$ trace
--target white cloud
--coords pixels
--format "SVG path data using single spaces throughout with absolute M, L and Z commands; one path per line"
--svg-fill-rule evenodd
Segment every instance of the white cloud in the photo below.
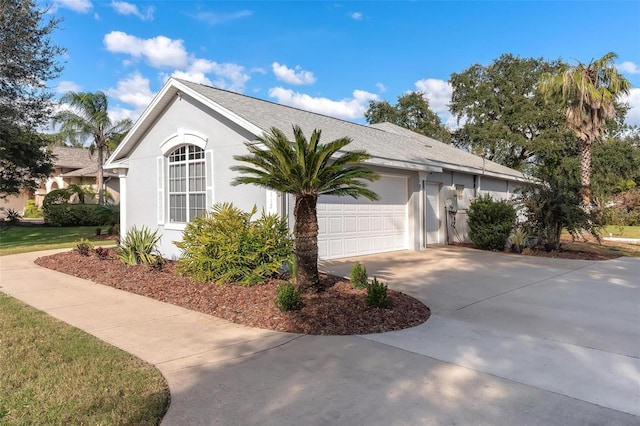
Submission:
M 381 83 L 379 82 L 375 84 L 379 92 L 380 93 L 384 93 L 386 91 L 386 87 Z
M 164 36 L 158 36 L 148 39 L 142 39 L 125 33 L 120 31 L 113 31 L 105 35 L 104 40 L 105 47 L 111 52 L 116 53 L 125 53 L 137 58 L 142 57 L 146 59 L 151 66 L 158 67 L 183 67 L 187 65 L 188 59 L 188 53 L 184 47 L 183 40 L 174 40 Z
M 456 118 L 452 116 L 449 110 L 449 104 L 451 100 L 452 92 L 452 86 L 446 81 L 438 79 L 422 79 L 424 80 L 419 80 L 414 83 L 416 90 L 424 94 L 424 96 L 428 99 L 430 108 L 433 111 L 439 116 L 447 128 L 453 128 L 457 127 Z
M 294 85 L 312 84 L 315 83 L 316 79 L 313 72 L 302 70 L 298 64 L 292 69 L 283 64 L 282 65 L 275 61 L 272 65 L 273 72 L 278 80 Z
M 108 89 L 105 93 L 109 96 L 118 100 L 119 101 L 133 106 L 136 110 L 141 111 L 145 109 L 151 102 L 154 96 L 150 88 L 149 79 L 143 77 L 140 73 L 136 72 L 125 79 L 118 82 L 116 87 Z
M 353 19 L 359 21 L 363 19 L 363 14 L 360 12 L 354 12 L 347 14 Z
M 626 119 L 626 123 L 633 126 L 640 126 L 640 88 L 631 88 L 629 95 L 622 98 L 622 101 L 628 103 L 630 108 L 627 114 Z
M 280 87 L 276 87 L 269 90 L 269 97 L 276 98 L 279 103 L 309 111 L 344 119 L 357 119 L 362 118 L 369 105 L 370 100 L 379 100 L 378 95 L 368 92 L 360 90 L 354 90 L 353 97 L 344 99 L 337 101 L 322 97 L 315 97 Z
M 148 6 L 144 12 L 143 12 L 134 4 L 123 1 L 113 0 L 110 5 L 118 14 L 123 15 L 132 15 L 137 17 L 144 21 L 153 20 L 153 15 L 155 10 L 153 6 Z
M 246 72 L 243 66 L 231 63 L 220 63 L 204 59 L 192 58 L 192 62 L 185 70 L 176 70 L 170 75 L 174 77 L 191 81 L 198 83 L 217 87 L 223 89 L 239 92 L 244 92 L 245 84 L 251 78 Z M 213 80 L 208 77 L 207 74 L 212 74 Z
M 93 6 L 90 0 L 54 0 L 51 12 L 55 12 L 58 8 L 64 8 L 72 10 L 79 13 L 87 13 Z
M 127 118 L 135 122 L 141 115 L 142 111 L 138 110 L 134 110 L 125 108 L 123 107 L 117 106 L 115 107 L 110 107 L 109 114 L 111 119 L 114 123 Z
M 81 90 L 81 87 L 77 84 L 73 82 L 69 81 L 60 81 L 56 87 L 55 90 L 57 93 L 64 94 L 68 92 L 77 92 Z
M 267 70 L 261 67 L 255 67 L 250 70 L 251 73 L 267 74 Z
M 170 75 L 179 78 L 234 91 L 242 92 L 250 76 L 241 65 L 230 63 L 222 63 L 198 57 L 188 53 L 185 48 L 182 40 L 175 40 L 162 36 L 147 39 L 143 39 L 118 31 L 113 31 L 104 37 L 105 46 L 111 52 L 128 54 L 135 58 L 143 58 L 152 66 L 158 68 L 175 68 Z M 130 60 L 123 61 L 123 65 L 130 65 Z M 168 78 L 169 73 L 162 73 L 163 78 Z
M 617 64 L 617 66 L 618 70 L 631 74 L 640 74 L 640 68 L 634 63 L 630 61 L 626 61 L 619 64 Z
M 211 25 L 216 25 L 235 20 L 251 16 L 253 12 L 249 10 L 241 10 L 241 11 L 230 13 L 218 13 L 203 11 L 193 14 L 189 15 L 191 17 L 204 22 Z

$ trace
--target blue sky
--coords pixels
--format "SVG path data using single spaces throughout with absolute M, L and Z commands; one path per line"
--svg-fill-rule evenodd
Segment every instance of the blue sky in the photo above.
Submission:
M 108 94 L 114 118 L 137 118 L 170 75 L 357 122 L 364 122 L 363 114 L 371 100 L 387 100 L 394 103 L 401 94 L 415 89 L 426 94 L 433 109 L 450 128 L 457 125 L 446 108 L 452 92 L 447 82 L 452 73 L 459 73 L 476 63 L 487 65 L 504 53 L 528 57 L 588 62 L 612 50 L 618 54 L 618 67 L 635 87 L 627 100 L 633 108 L 626 121 L 640 126 L 640 1 L 388 1 L 296 1 L 165 1 L 145 2 L 133 1 L 51 0 L 52 12 L 63 20 L 53 37 L 55 42 L 68 49 L 64 73 L 53 83 L 58 92 L 101 90 Z

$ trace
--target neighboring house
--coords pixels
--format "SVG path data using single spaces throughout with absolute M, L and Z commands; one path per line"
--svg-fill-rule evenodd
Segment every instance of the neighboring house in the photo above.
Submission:
M 229 168 L 236 163 L 232 156 L 247 153 L 245 142 L 254 140 L 272 127 L 279 128 L 292 138 L 292 125 L 298 124 L 309 138 L 314 129 L 321 129 L 324 144 L 347 135 L 352 139 L 349 149 L 367 151 L 372 157 L 367 163 L 381 174 L 381 179 L 369 185 L 381 198 L 376 202 L 348 197 L 320 197 L 318 205 L 319 237 L 319 256 L 325 259 L 401 250 L 422 250 L 428 245 L 466 239 L 466 209 L 472 199 L 481 193 L 489 192 L 496 198 L 508 198 L 518 184 L 527 180 L 521 173 L 442 143 L 388 123 L 365 126 L 182 80 L 170 78 L 104 166 L 120 176 L 121 204 L 121 229 L 145 226 L 161 234 L 160 250 L 166 257 L 175 258 L 180 254 L 173 242 L 181 239 L 185 224 L 217 202 L 231 202 L 247 211 L 254 207 L 288 216 L 292 225 L 293 197 L 250 185 L 231 186 L 231 181 L 238 175 Z
M 22 214 L 28 200 L 35 200 L 37 206 L 41 206 L 45 195 L 55 189 L 64 188 L 74 183 L 85 186 L 89 186 L 96 192 L 96 177 L 97 171 L 96 156 L 91 156 L 89 150 L 84 148 L 62 147 L 54 147 L 51 152 L 55 156 L 53 171 L 50 177 L 35 191 L 22 191 L 19 195 L 8 197 L 0 204 L 5 210 L 12 209 Z M 105 186 L 115 203 L 119 203 L 119 181 L 118 176 L 105 169 Z M 96 203 L 95 199 L 86 199 L 85 203 Z

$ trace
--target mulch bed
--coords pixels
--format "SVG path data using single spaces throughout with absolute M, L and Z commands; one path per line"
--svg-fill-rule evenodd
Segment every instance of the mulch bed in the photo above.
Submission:
M 506 248 L 504 252 L 513 255 L 532 256 L 552 258 L 562 259 L 585 260 L 609 260 L 617 258 L 621 256 L 620 254 L 610 253 L 598 253 L 593 251 L 572 249 L 568 250 L 562 247 L 574 241 L 569 237 L 561 237 L 561 246 L 560 250 L 554 250 L 548 251 L 542 248 L 525 248 L 521 254 L 513 253 Z M 623 246 L 625 244 L 611 242 L 603 240 L 599 243 L 604 246 L 614 247 Z M 460 243 L 456 242 L 451 245 L 462 247 L 477 249 L 472 243 Z M 596 241 L 592 238 L 587 238 L 586 241 L 594 243 Z
M 41 266 L 95 282 L 197 311 L 248 326 L 285 332 L 320 335 L 346 335 L 376 333 L 403 329 L 419 325 L 429 319 L 430 311 L 421 301 L 399 292 L 388 289 L 391 309 L 370 308 L 365 303 L 366 290 L 353 289 L 347 279 L 328 275 L 321 275 L 322 292 L 302 295 L 303 307 L 295 312 L 281 312 L 274 305 L 276 289 L 282 281 L 274 280 L 248 287 L 236 284 L 198 283 L 176 273 L 177 262 L 167 262 L 160 272 L 146 266 L 130 266 L 119 261 L 114 249 L 108 249 L 107 259 L 99 259 L 97 255 L 81 256 L 76 250 L 38 258 L 35 263 Z

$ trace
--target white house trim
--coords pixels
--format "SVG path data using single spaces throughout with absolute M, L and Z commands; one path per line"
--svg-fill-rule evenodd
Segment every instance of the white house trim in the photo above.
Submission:
M 127 211 L 127 180 L 126 169 L 124 169 L 119 172 L 120 192 L 120 232 L 121 236 L 125 236 L 128 231 L 128 222 L 126 213 Z
M 182 128 L 178 128 L 177 132 L 168 137 L 161 143 L 160 148 L 163 155 L 165 156 L 176 148 L 182 145 L 194 145 L 204 150 L 208 140 L 207 136 L 199 132 Z

